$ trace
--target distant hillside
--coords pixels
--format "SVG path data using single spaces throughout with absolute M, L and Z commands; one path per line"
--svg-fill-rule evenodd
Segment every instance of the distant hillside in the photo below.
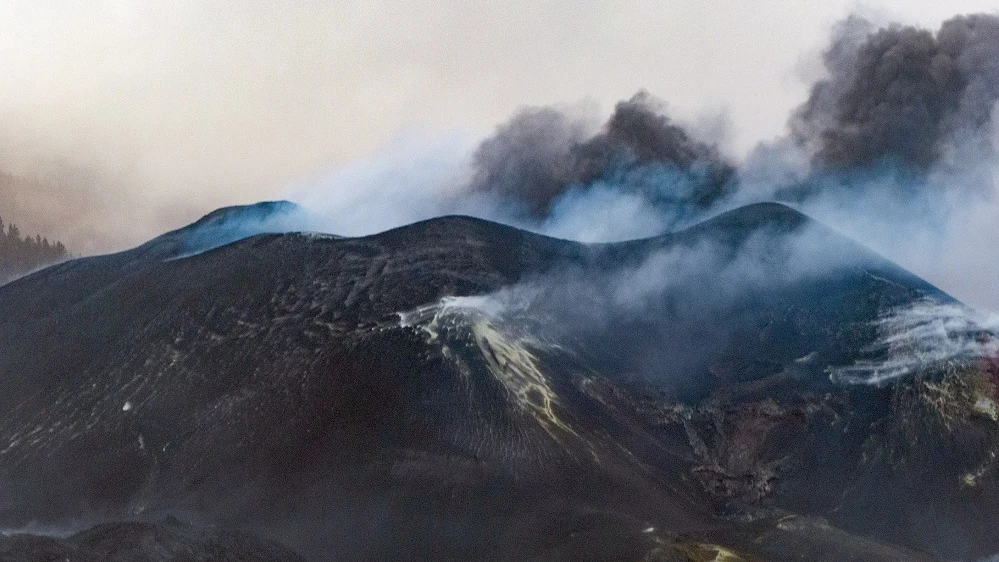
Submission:
M 68 257 L 67 248 L 60 242 L 52 242 L 38 234 L 32 235 L 22 235 L 16 224 L 7 225 L 0 217 L 0 283 L 30 272 L 41 267 L 60 261 Z

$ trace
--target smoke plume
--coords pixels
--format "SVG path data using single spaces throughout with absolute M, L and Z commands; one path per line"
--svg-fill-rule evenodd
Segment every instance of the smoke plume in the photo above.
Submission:
M 532 217 L 542 219 L 551 215 L 558 201 L 574 189 L 583 189 L 599 182 L 613 185 L 623 194 L 639 196 L 655 207 L 670 213 L 682 213 L 706 209 L 730 191 L 734 167 L 722 157 L 718 148 L 693 139 L 688 132 L 665 115 L 662 105 L 645 91 L 618 103 L 608 121 L 595 133 L 589 135 L 587 123 L 551 107 L 521 110 L 478 147 L 473 156 L 474 175 L 469 187 L 472 192 L 493 193 L 513 200 Z
M 814 85 L 807 101 L 796 111 L 789 122 L 793 138 L 809 152 L 821 172 L 847 172 L 883 165 L 897 166 L 901 171 L 922 177 L 939 168 L 957 170 L 977 166 L 983 158 L 995 158 L 995 148 L 992 142 L 992 117 L 999 94 L 999 16 L 978 14 L 947 19 L 936 33 L 916 27 L 895 25 L 879 29 L 859 17 L 851 17 L 838 26 L 823 61 L 830 76 Z

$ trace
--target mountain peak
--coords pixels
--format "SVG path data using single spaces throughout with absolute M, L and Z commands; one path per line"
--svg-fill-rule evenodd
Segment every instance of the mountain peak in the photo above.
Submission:
M 807 224 L 814 223 L 814 219 L 795 209 L 784 204 L 775 202 L 760 202 L 746 205 L 722 213 L 691 227 L 695 230 L 703 225 L 718 229 L 750 232 L 763 228 L 774 228 L 780 231 L 793 231 Z
M 258 202 L 253 204 L 224 207 L 211 212 L 189 225 L 162 235 L 150 241 L 149 245 L 170 244 L 170 252 L 175 257 L 184 257 L 204 252 L 258 234 L 287 232 L 291 230 L 297 230 L 303 223 L 304 210 L 297 204 L 284 200 Z
M 287 200 L 272 200 L 243 205 L 236 205 L 219 208 L 205 215 L 183 229 L 200 228 L 212 226 L 217 226 L 235 221 L 265 221 L 277 216 L 299 212 L 303 209 L 297 204 Z

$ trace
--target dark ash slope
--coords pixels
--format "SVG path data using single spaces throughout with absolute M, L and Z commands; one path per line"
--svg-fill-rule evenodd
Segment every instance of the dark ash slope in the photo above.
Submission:
M 820 227 L 790 208 L 766 204 L 739 209 L 680 233 L 643 241 L 589 246 L 548 238 L 481 220 L 447 216 L 359 239 L 303 234 L 262 234 L 194 255 L 181 230 L 119 255 L 74 260 L 0 288 L 0 520 L 8 525 L 158 519 L 167 514 L 208 525 L 251 530 L 280 541 L 313 558 L 710 559 L 710 552 L 732 551 L 735 560 L 792 559 L 802 552 L 828 552 L 831 560 L 922 559 L 907 547 L 949 556 L 981 555 L 999 548 L 988 522 L 999 517 L 994 472 L 986 460 L 996 451 L 994 419 L 975 414 L 972 405 L 995 394 L 987 372 L 974 365 L 921 375 L 883 387 L 833 385 L 825 368 L 860 359 L 877 336 L 870 323 L 887 310 L 922 300 L 949 302 L 949 298 L 909 273 L 824 230 L 819 251 L 846 258 L 840 268 L 750 290 L 677 324 L 678 300 L 719 289 L 685 282 L 609 328 L 523 325 L 470 307 L 439 305 L 443 297 L 486 294 L 514 284 L 565 275 L 593 279 L 639 267 L 658 252 L 711 245 L 730 261 L 750 250 L 767 254 L 801 231 Z M 781 260 L 763 261 L 761 276 L 783 277 Z

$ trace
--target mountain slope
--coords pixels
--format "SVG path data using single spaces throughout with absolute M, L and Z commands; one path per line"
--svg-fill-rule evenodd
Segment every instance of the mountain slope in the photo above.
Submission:
M 879 359 L 877 319 L 917 303 L 954 304 L 950 298 L 919 279 L 786 207 L 764 203 L 732 211 L 685 231 L 635 242 L 582 246 L 467 217 L 442 217 L 360 239 L 304 234 L 263 234 L 218 247 L 203 246 L 205 220 L 127 252 L 63 263 L 0 288 L 0 484 L 0 520 L 9 525 L 158 518 L 165 514 L 263 533 L 315 558 L 431 558 L 694 559 L 716 547 L 766 559 L 793 559 L 794 551 L 833 544 L 858 560 L 906 559 L 905 546 L 948 556 L 981 555 L 999 548 L 986 523 L 999 513 L 990 458 L 996 451 L 994 419 L 976 412 L 995 395 L 988 369 L 970 360 L 936 367 L 880 385 L 842 385 L 827 370 Z M 928 534 L 920 516 L 929 516 L 939 531 Z M 797 528 L 782 518 L 797 513 Z

